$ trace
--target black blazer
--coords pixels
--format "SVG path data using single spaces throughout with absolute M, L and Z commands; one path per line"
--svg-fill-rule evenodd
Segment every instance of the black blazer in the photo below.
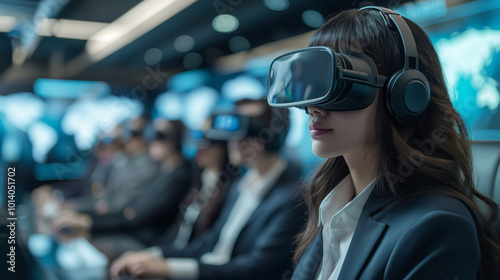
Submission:
M 154 245 L 154 240 L 164 233 L 166 229 L 174 220 L 179 210 L 179 204 L 190 189 L 192 185 L 192 165 L 189 161 L 185 161 L 169 173 L 165 172 L 159 175 L 142 187 L 141 191 L 128 206 L 136 212 L 132 219 L 128 219 L 124 216 L 123 211 L 106 213 L 102 215 L 91 213 L 93 221 L 92 230 L 93 234 L 105 233 L 121 231 L 127 233 L 141 242 L 148 246 Z
M 306 208 L 303 202 L 302 194 L 296 185 L 298 173 L 288 168 L 281 176 L 250 217 L 237 239 L 233 249 L 231 260 L 223 265 L 210 265 L 199 262 L 200 272 L 200 280 L 208 279 L 221 280 L 227 279 L 250 280 L 282 279 L 283 275 L 291 275 L 292 253 L 294 249 L 294 237 L 300 230 L 305 221 Z M 237 183 L 233 184 L 220 216 L 212 227 L 202 235 L 191 242 L 182 250 L 177 250 L 170 246 L 163 246 L 164 257 L 194 258 L 199 259 L 204 253 L 212 251 L 217 241 L 222 228 L 225 223 L 238 196 Z
M 345 280 L 356 279 L 378 279 L 391 280 L 412 279 L 419 280 L 423 279 L 433 280 L 477 279 L 480 259 L 480 251 L 475 224 L 470 213 L 464 204 L 456 199 L 444 196 L 431 195 L 418 197 L 410 200 L 396 201 L 392 198 L 379 195 L 374 190 L 365 205 L 356 228 L 344 262 L 340 272 L 339 279 Z M 321 231 L 303 254 L 293 274 L 293 280 L 314 280 L 322 260 L 322 249 L 323 243 Z

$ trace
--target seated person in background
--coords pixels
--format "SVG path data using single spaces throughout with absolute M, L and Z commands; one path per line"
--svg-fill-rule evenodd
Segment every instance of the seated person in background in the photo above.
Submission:
M 200 169 L 200 173 L 196 181 L 192 190 L 180 207 L 180 212 L 175 223 L 169 229 L 164 239 L 157 244 L 171 244 L 176 248 L 181 249 L 185 247 L 192 239 L 201 235 L 212 226 L 218 217 L 225 201 L 230 187 L 240 172 L 238 167 L 230 164 L 228 153 L 227 141 L 210 139 L 204 135 L 197 143 L 196 164 Z M 205 127 L 203 131 L 205 132 L 209 127 Z
M 49 186 L 43 186 L 34 190 L 32 194 L 32 198 L 37 208 L 36 212 L 39 217 L 37 221 L 39 232 L 44 233 L 50 233 L 50 225 L 55 217 L 59 215 L 61 210 L 70 210 L 91 215 L 121 212 L 125 209 L 126 205 L 133 201 L 144 185 L 154 178 L 159 172 L 158 164 L 149 159 L 147 142 L 142 135 L 142 131 L 146 123 L 144 118 L 137 118 L 126 123 L 116 130 L 123 145 L 123 150 L 119 149 L 113 153 L 111 163 L 97 167 L 92 174 L 90 190 L 88 195 L 69 199 L 60 194 L 65 194 L 64 187 L 60 187 L 60 192 L 53 193 L 53 188 Z
M 83 194 L 88 195 L 94 193 L 104 193 L 104 185 L 106 185 L 109 177 L 113 168 L 113 164 L 116 158 L 123 156 L 124 152 L 124 144 L 120 136 L 121 125 L 116 126 L 111 135 L 107 134 L 101 135 L 99 143 L 95 147 L 93 152 L 96 159 L 96 163 L 88 182 L 87 186 L 91 187 Z
M 155 239 L 159 237 L 174 220 L 178 212 L 178 206 L 190 189 L 192 182 L 192 165 L 182 156 L 182 138 L 184 127 L 181 121 L 155 120 L 154 125 L 154 130 L 151 134 L 152 141 L 149 147 L 149 153 L 152 159 L 160 164 L 160 173 L 146 183 L 142 185 L 134 198 L 120 211 L 111 211 L 103 213 L 81 213 L 66 211 L 54 219 L 53 224 L 54 229 L 58 236 L 65 239 L 83 235 L 87 236 L 92 233 L 91 242 L 111 259 L 113 259 L 127 250 L 144 248 L 153 245 Z
M 122 126 L 120 133 L 120 137 L 124 144 L 124 151 L 126 152 L 115 155 L 112 169 L 107 177 L 106 184 L 103 184 L 101 197 L 89 203 L 88 199 L 77 199 L 69 202 L 69 207 L 79 212 L 88 213 L 103 214 L 113 212 L 120 212 L 142 192 L 143 186 L 152 180 L 159 172 L 159 165 L 149 157 L 147 140 L 143 137 L 143 131 L 147 123 L 144 117 L 140 117 L 129 122 Z
M 288 132 L 289 125 L 288 110 L 279 108 L 270 108 L 264 100 L 242 100 L 237 105 L 237 114 L 216 115 L 212 125 L 214 133 L 207 133 L 207 137 L 214 136 L 231 138 L 229 145 L 230 160 L 234 164 L 247 166 L 248 170 L 239 180 L 232 185 L 220 216 L 212 227 L 201 236 L 193 240 L 184 249 L 179 250 L 171 246 L 163 246 L 155 252 L 152 247 L 149 251 L 129 252 L 119 258 L 111 265 L 110 272 L 114 277 L 127 273 L 136 276 L 141 276 L 192 279 L 213 279 L 220 280 L 227 279 L 252 280 L 281 279 L 291 269 L 294 238 L 303 225 L 305 218 L 305 205 L 300 203 L 302 194 L 295 185 L 298 179 L 297 173 L 279 153 Z
M 90 159 L 87 172 L 80 180 L 65 180 L 54 182 L 37 187 L 30 195 L 36 209 L 37 223 L 37 232 L 42 233 L 51 232 L 48 228 L 48 224 L 60 207 L 65 208 L 73 208 L 73 203 L 70 201 L 80 200 L 81 202 L 86 201 L 90 204 L 94 205 L 96 198 L 103 195 L 104 191 L 104 185 L 106 185 L 114 163 L 118 162 L 117 158 L 123 157 L 124 149 L 122 141 L 119 136 L 120 126 L 116 126 L 112 135 L 101 135 L 98 141 L 92 150 L 92 159 Z

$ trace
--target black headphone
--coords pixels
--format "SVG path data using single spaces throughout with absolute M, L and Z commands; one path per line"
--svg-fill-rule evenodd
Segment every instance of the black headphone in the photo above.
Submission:
M 408 125 L 420 118 L 427 108 L 430 100 L 430 87 L 427 78 L 418 69 L 418 56 L 417 49 L 413 35 L 408 25 L 401 15 L 389 9 L 372 6 L 367 6 L 358 10 L 375 10 L 379 11 L 385 22 L 389 30 L 398 32 L 401 36 L 404 53 L 404 67 L 393 74 L 386 86 L 386 104 L 390 113 L 396 118 L 397 122 L 403 125 Z

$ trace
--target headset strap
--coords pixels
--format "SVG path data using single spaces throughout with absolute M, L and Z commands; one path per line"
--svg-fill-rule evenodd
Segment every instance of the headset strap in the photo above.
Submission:
M 418 70 L 418 54 L 416 44 L 412 33 L 408 25 L 401 15 L 398 13 L 389 9 L 380 7 L 372 6 L 367 6 L 358 10 L 364 10 L 371 9 L 376 10 L 380 12 L 388 28 L 389 29 L 395 31 L 397 30 L 401 37 L 403 46 L 405 60 L 404 65 L 404 70 L 413 69 Z
M 341 80 L 353 82 L 361 84 L 365 84 L 371 86 L 380 88 L 384 86 L 387 79 L 387 77 L 382 75 L 370 75 L 366 73 L 358 71 L 355 71 L 347 69 L 342 69 L 338 68 L 337 70 L 339 74 L 339 80 Z

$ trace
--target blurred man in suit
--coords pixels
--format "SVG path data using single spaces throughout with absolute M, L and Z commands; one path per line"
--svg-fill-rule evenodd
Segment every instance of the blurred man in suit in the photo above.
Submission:
M 294 238 L 302 226 L 305 218 L 305 205 L 301 204 L 301 193 L 296 186 L 298 172 L 280 155 L 279 151 L 285 140 L 289 127 L 288 111 L 284 109 L 270 108 L 264 100 L 243 100 L 238 102 L 234 114 L 222 114 L 219 118 L 215 117 L 212 126 L 214 134 L 220 137 L 227 137 L 230 141 L 229 145 L 230 159 L 233 164 L 246 166 L 248 170 L 231 188 L 219 218 L 206 233 L 190 242 L 184 249 L 180 250 L 170 246 L 154 247 L 147 251 L 126 253 L 113 263 L 110 270 L 112 275 L 116 277 L 125 273 L 137 276 L 165 277 L 176 279 L 258 279 L 263 280 L 284 278 L 291 267 Z

